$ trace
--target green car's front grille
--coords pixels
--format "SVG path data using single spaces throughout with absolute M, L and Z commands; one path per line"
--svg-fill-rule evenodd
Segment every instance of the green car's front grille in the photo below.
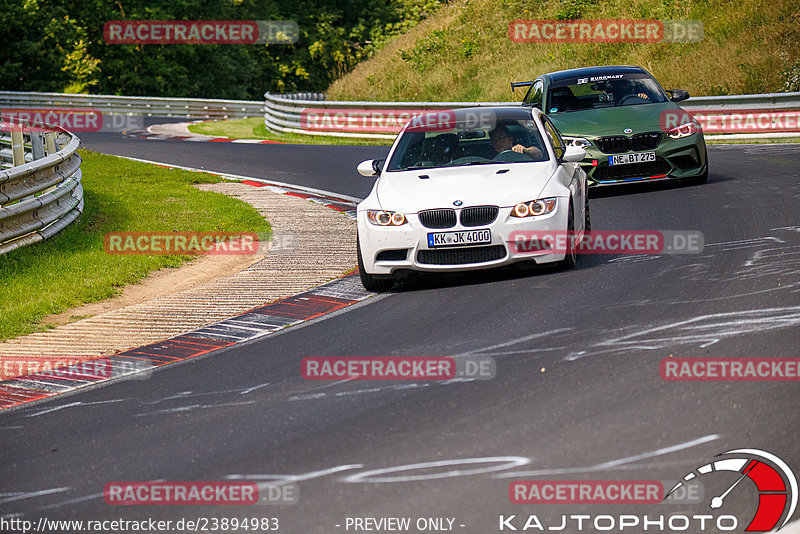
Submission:
M 637 134 L 629 137 L 623 135 L 599 137 L 594 142 L 601 152 L 608 154 L 616 154 L 631 151 L 635 151 L 652 150 L 659 146 L 662 136 L 662 132 L 649 132 Z

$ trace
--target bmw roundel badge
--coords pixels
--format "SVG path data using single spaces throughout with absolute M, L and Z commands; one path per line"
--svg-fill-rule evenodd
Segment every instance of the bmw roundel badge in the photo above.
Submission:
M 460 200 L 457 200 L 452 203 L 456 206 L 460 206 L 464 203 Z

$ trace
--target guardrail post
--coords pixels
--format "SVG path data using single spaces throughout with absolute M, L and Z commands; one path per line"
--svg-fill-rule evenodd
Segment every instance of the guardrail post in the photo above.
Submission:
M 46 151 L 48 155 L 56 153 L 57 149 L 55 137 L 55 132 L 45 132 L 45 145 Z
M 33 160 L 41 159 L 45 157 L 45 148 L 44 144 L 43 135 L 41 132 L 32 132 L 30 133 L 32 152 Z
M 25 164 L 23 135 L 21 127 L 18 129 L 13 126 L 11 131 L 12 153 L 12 165 L 17 166 Z

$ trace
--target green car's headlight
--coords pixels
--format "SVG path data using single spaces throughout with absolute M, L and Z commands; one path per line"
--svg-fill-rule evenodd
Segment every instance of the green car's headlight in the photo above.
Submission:
M 698 124 L 694 120 L 678 126 L 671 129 L 667 131 L 668 136 L 673 139 L 680 139 L 697 133 L 698 129 Z

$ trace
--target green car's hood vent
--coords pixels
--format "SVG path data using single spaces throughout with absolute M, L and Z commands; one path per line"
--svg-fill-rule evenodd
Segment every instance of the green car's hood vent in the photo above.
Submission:
M 572 136 L 632 135 L 645 132 L 660 131 L 660 115 L 666 111 L 682 109 L 672 101 L 658 104 L 644 104 L 604 108 L 581 111 L 556 113 L 548 115 L 563 136 Z M 624 133 L 624 129 L 631 129 L 631 133 Z

